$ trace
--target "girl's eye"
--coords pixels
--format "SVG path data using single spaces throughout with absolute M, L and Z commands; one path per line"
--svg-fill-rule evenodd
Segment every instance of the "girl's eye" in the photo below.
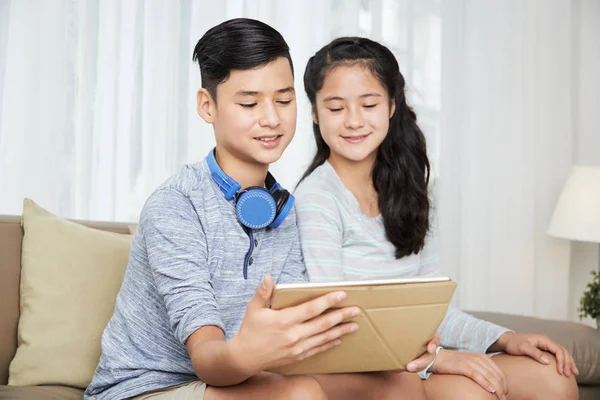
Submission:
M 329 110 L 334 113 L 338 112 L 342 110 L 342 108 L 330 108 Z
M 288 100 L 284 101 L 278 101 L 277 103 L 284 105 L 287 105 L 291 103 L 293 101 L 291 100 Z
M 368 105 L 364 105 L 364 108 L 373 108 L 377 106 L 379 104 L 372 104 Z
M 256 106 L 258 104 L 256 103 L 250 103 L 246 104 L 238 104 L 241 106 L 245 108 L 252 108 Z

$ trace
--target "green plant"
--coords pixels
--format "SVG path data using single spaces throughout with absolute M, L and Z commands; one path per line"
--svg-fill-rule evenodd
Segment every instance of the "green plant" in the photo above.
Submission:
M 600 274 L 596 271 L 592 271 L 591 273 L 593 277 L 592 281 L 587 284 L 587 287 L 582 296 L 580 300 L 580 307 L 578 308 L 579 314 L 579 318 L 582 319 L 586 317 L 596 318 L 600 318 Z

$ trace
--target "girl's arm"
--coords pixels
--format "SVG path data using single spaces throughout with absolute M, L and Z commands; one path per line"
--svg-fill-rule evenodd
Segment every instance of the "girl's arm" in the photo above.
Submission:
M 303 254 L 310 282 L 327 282 L 340 281 L 344 279 L 342 256 L 343 236 L 343 228 L 339 208 L 335 199 L 328 193 L 318 190 L 303 190 L 296 194 L 296 214 Z
M 439 334 L 442 347 L 463 351 L 467 351 L 479 353 L 486 353 L 491 346 L 505 333 L 510 331 L 509 329 L 499 326 L 487 321 L 481 320 L 461 311 L 455 307 L 450 306 L 446 315 L 438 330 L 438 336 Z M 434 239 L 428 236 L 426 240 L 425 246 L 421 253 L 421 264 L 419 272 L 419 276 L 440 276 L 439 259 L 437 251 L 437 247 Z

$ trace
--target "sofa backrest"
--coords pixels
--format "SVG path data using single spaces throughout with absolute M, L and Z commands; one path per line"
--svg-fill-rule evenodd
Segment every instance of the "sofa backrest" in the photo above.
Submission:
M 20 313 L 19 298 L 21 263 L 21 247 L 23 232 L 20 222 L 21 217 L 0 215 L 0 385 L 6 385 L 8 381 L 8 375 L 9 365 L 15 354 L 17 347 L 17 336 L 18 322 Z M 125 234 L 129 233 L 128 224 L 124 223 L 84 221 L 74 221 L 96 229 L 105 230 Z
M 8 368 L 17 348 L 17 327 L 19 315 L 20 257 L 22 237 L 22 231 L 20 223 L 20 217 L 16 216 L 0 216 L 0 385 L 6 385 L 8 382 Z

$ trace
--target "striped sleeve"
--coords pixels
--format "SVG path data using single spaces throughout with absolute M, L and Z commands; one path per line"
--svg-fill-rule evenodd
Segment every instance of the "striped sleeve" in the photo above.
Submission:
M 296 212 L 302 250 L 309 279 L 312 282 L 328 282 L 344 280 L 342 255 L 343 229 L 338 207 L 334 198 L 328 193 L 315 189 L 310 189 L 297 192 Z
M 487 352 L 490 346 L 494 343 L 506 332 L 511 332 L 509 329 L 496 325 L 490 322 L 478 319 L 462 311 L 455 307 L 450 306 L 446 315 L 438 330 L 442 347 L 462 351 L 468 351 L 482 354 Z M 441 276 L 435 240 L 429 237 L 422 252 L 419 276 Z
M 210 280 L 207 258 L 206 238 L 198 217 L 190 200 L 178 191 L 166 188 L 157 191 L 150 197 L 141 214 L 139 229 L 144 238 L 148 254 L 148 262 L 158 293 L 162 296 L 173 332 L 183 345 L 192 333 L 203 326 L 212 325 L 226 332 Z M 137 332 L 142 338 L 143 333 Z
M 286 218 L 289 218 L 294 227 L 294 234 L 291 239 L 292 241 L 292 245 L 290 250 L 287 255 L 278 283 L 302 283 L 307 281 L 306 269 L 303 258 L 297 225 L 296 213 L 292 210 L 291 214 Z

